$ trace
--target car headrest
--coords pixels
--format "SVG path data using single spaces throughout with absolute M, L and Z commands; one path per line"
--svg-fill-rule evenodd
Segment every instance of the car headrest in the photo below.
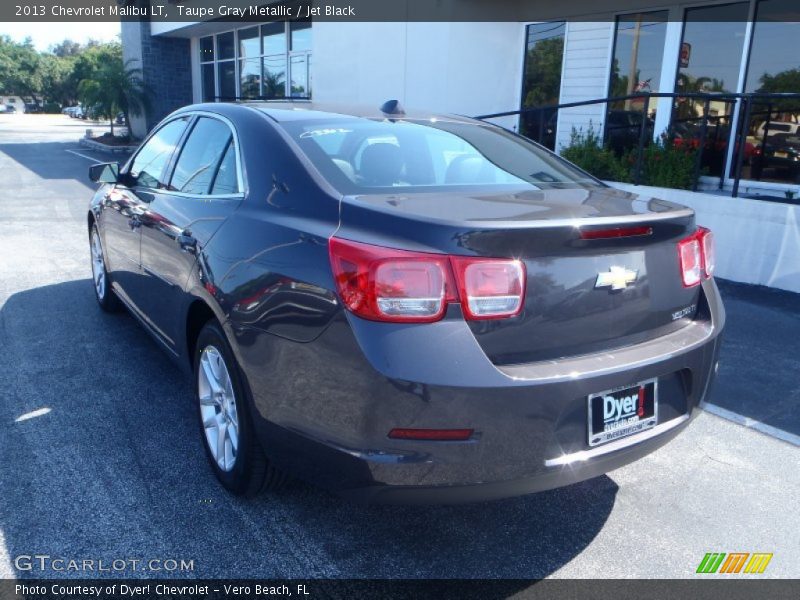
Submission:
M 462 184 L 485 183 L 494 180 L 490 163 L 481 156 L 461 155 L 454 158 L 449 165 L 445 174 L 445 182 L 451 184 Z
M 388 186 L 398 183 L 403 167 L 403 158 L 400 148 L 396 145 L 388 143 L 376 143 L 367 146 L 361 155 L 360 175 L 367 185 Z

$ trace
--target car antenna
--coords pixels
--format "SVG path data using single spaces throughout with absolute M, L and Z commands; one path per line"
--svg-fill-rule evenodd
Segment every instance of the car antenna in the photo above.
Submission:
M 380 111 L 386 115 L 397 116 L 405 116 L 405 112 L 398 100 L 394 99 L 390 99 L 383 103 L 380 108 Z

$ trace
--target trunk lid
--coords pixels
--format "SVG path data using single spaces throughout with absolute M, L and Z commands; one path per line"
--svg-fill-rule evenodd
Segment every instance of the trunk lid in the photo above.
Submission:
M 660 336 L 686 325 L 696 314 L 700 287 L 683 288 L 676 242 L 696 229 L 692 210 L 660 200 L 599 186 L 585 188 L 495 191 L 455 190 L 444 193 L 401 193 L 347 197 L 342 202 L 340 237 L 377 245 L 428 252 L 519 259 L 525 263 L 527 274 L 525 305 L 521 315 L 505 319 L 467 322 L 488 357 L 498 366 L 554 359 L 609 350 Z M 643 225 L 651 231 L 650 235 L 604 239 L 582 239 L 581 230 L 603 230 Z

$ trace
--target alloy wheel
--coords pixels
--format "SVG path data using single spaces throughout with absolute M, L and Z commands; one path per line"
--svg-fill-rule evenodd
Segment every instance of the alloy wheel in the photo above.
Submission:
M 98 232 L 96 230 L 92 232 L 91 247 L 92 269 L 95 288 L 98 297 L 101 301 L 105 298 L 106 290 L 106 272 L 102 247 Z
M 231 378 L 221 353 L 215 346 L 209 345 L 202 352 L 199 363 L 198 376 L 198 389 L 201 417 L 209 451 L 221 470 L 227 472 L 233 469 L 237 459 L 239 440 L 239 422 L 235 396 Z

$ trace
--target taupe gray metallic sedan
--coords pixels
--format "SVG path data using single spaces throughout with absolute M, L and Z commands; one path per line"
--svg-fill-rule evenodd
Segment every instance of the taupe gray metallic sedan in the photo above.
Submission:
M 289 473 L 358 500 L 381 502 L 462 502 L 530 493 L 591 478 L 635 460 L 664 445 L 688 425 L 714 378 L 725 315 L 714 279 L 713 233 L 696 225 L 692 210 L 655 198 L 614 190 L 531 141 L 495 126 L 461 117 L 404 112 L 395 101 L 373 110 L 315 105 L 208 104 L 185 107 L 163 120 L 126 164 L 92 166 L 91 178 L 101 184 L 90 204 L 86 220 L 97 300 L 104 310 L 126 307 L 174 360 L 194 375 L 198 425 L 212 470 L 227 489 L 242 495 L 277 487 Z

